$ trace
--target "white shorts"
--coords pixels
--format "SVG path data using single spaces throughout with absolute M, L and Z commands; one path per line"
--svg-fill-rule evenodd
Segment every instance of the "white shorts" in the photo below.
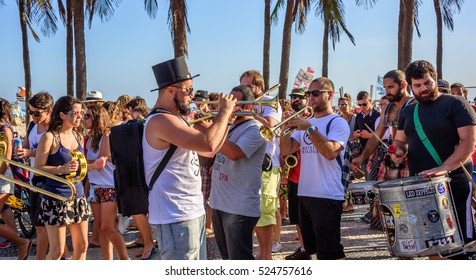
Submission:
M 14 194 L 14 184 L 5 180 L 1 179 L 0 180 L 0 194 Z M 10 168 L 7 168 L 6 172 L 3 175 L 9 178 L 13 178 L 13 175 Z

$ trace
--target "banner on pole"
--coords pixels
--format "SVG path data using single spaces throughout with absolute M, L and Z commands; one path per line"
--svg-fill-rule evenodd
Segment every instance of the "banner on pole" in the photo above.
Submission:
M 379 75 L 378 74 L 376 89 L 376 94 L 379 95 L 385 95 L 386 93 L 383 83 L 383 77 L 382 77 Z
M 309 86 L 313 79 L 314 75 L 314 69 L 310 67 L 307 67 L 307 70 L 305 71 L 301 68 L 296 76 L 294 83 L 293 88 L 303 88 L 307 90 L 309 87 Z

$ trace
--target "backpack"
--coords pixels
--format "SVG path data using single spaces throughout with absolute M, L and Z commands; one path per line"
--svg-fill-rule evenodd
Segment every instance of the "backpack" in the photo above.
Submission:
M 352 162 L 352 155 L 351 146 L 349 141 L 348 140 L 346 146 L 343 160 L 343 162 L 339 155 L 336 159 L 342 171 L 342 176 L 341 180 L 344 187 L 345 188 L 347 188 L 349 184 L 351 175 L 350 167 Z M 341 116 L 336 116 L 330 120 L 326 127 L 326 136 L 328 135 L 332 121 Z
M 146 181 L 144 169 L 142 141 L 145 124 L 145 121 L 130 121 L 128 122 L 111 128 L 110 139 L 110 145 L 112 162 L 115 166 L 114 175 L 114 182 L 116 193 L 118 212 L 124 216 L 128 216 L 148 213 L 148 194 L 153 185 L 175 150 L 177 146 L 171 145 L 166 155 L 158 167 L 150 183 L 150 189 Z M 171 113 L 165 110 L 155 109 L 148 116 L 158 113 Z

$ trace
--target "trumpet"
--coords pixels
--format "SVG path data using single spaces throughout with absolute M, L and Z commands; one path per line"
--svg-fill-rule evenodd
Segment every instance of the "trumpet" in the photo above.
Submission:
M 294 155 L 287 155 L 284 161 L 285 163 L 283 174 L 283 178 L 287 179 L 289 176 L 290 169 L 296 167 L 298 163 L 298 158 Z
M 310 114 L 309 115 L 306 119 L 310 119 L 314 116 L 314 112 L 311 106 L 307 106 L 305 107 L 274 126 L 270 127 L 264 125 L 260 127 L 260 134 L 265 140 L 269 142 L 273 141 L 276 136 L 279 137 L 283 137 L 291 133 L 296 129 L 292 127 L 290 127 L 281 132 L 278 130 L 281 126 L 295 117 L 299 115 L 308 109 L 310 110 Z
M 277 111 L 279 104 L 279 97 L 277 96 L 272 99 L 265 101 L 256 100 L 250 101 L 237 101 L 235 105 L 247 105 L 258 106 L 259 110 L 243 111 L 238 111 L 231 114 L 231 116 L 253 116 L 262 114 L 263 110 L 263 106 L 268 106 L 273 107 Z M 204 116 L 200 118 L 189 122 L 190 125 L 202 121 L 212 118 L 218 115 L 219 111 L 213 109 L 209 114 Z M 218 104 L 218 101 L 207 101 L 201 103 L 205 104 Z
M 34 186 L 28 184 L 22 181 L 11 178 L 0 174 L 0 178 L 11 183 L 16 184 L 29 189 L 37 192 L 51 197 L 64 202 L 73 200 L 76 195 L 76 189 L 72 182 L 65 179 L 61 177 L 53 175 L 47 172 L 31 167 L 28 165 L 11 160 L 4 157 L 0 155 L 0 162 L 6 162 L 11 165 L 16 166 L 29 171 L 34 172 L 34 173 L 54 180 L 62 183 L 66 185 L 71 188 L 71 193 L 70 197 L 66 198 L 59 195 Z M 81 168 L 81 174 L 83 172 Z

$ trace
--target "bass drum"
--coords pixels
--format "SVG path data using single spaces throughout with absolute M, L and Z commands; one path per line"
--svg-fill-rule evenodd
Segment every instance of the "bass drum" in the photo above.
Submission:
M 349 184 L 348 189 L 349 194 L 352 199 L 353 203 L 357 205 L 365 204 L 369 204 L 371 200 L 374 196 L 373 191 L 373 185 L 377 183 L 376 181 L 367 181 L 363 182 L 360 182 Z
M 380 205 L 380 213 L 391 254 L 398 257 L 422 257 L 436 255 L 446 257 L 463 253 L 463 240 L 456 214 L 450 190 L 449 178 L 444 176 L 425 178 L 417 176 L 381 182 L 374 185 L 374 192 L 378 198 Z

